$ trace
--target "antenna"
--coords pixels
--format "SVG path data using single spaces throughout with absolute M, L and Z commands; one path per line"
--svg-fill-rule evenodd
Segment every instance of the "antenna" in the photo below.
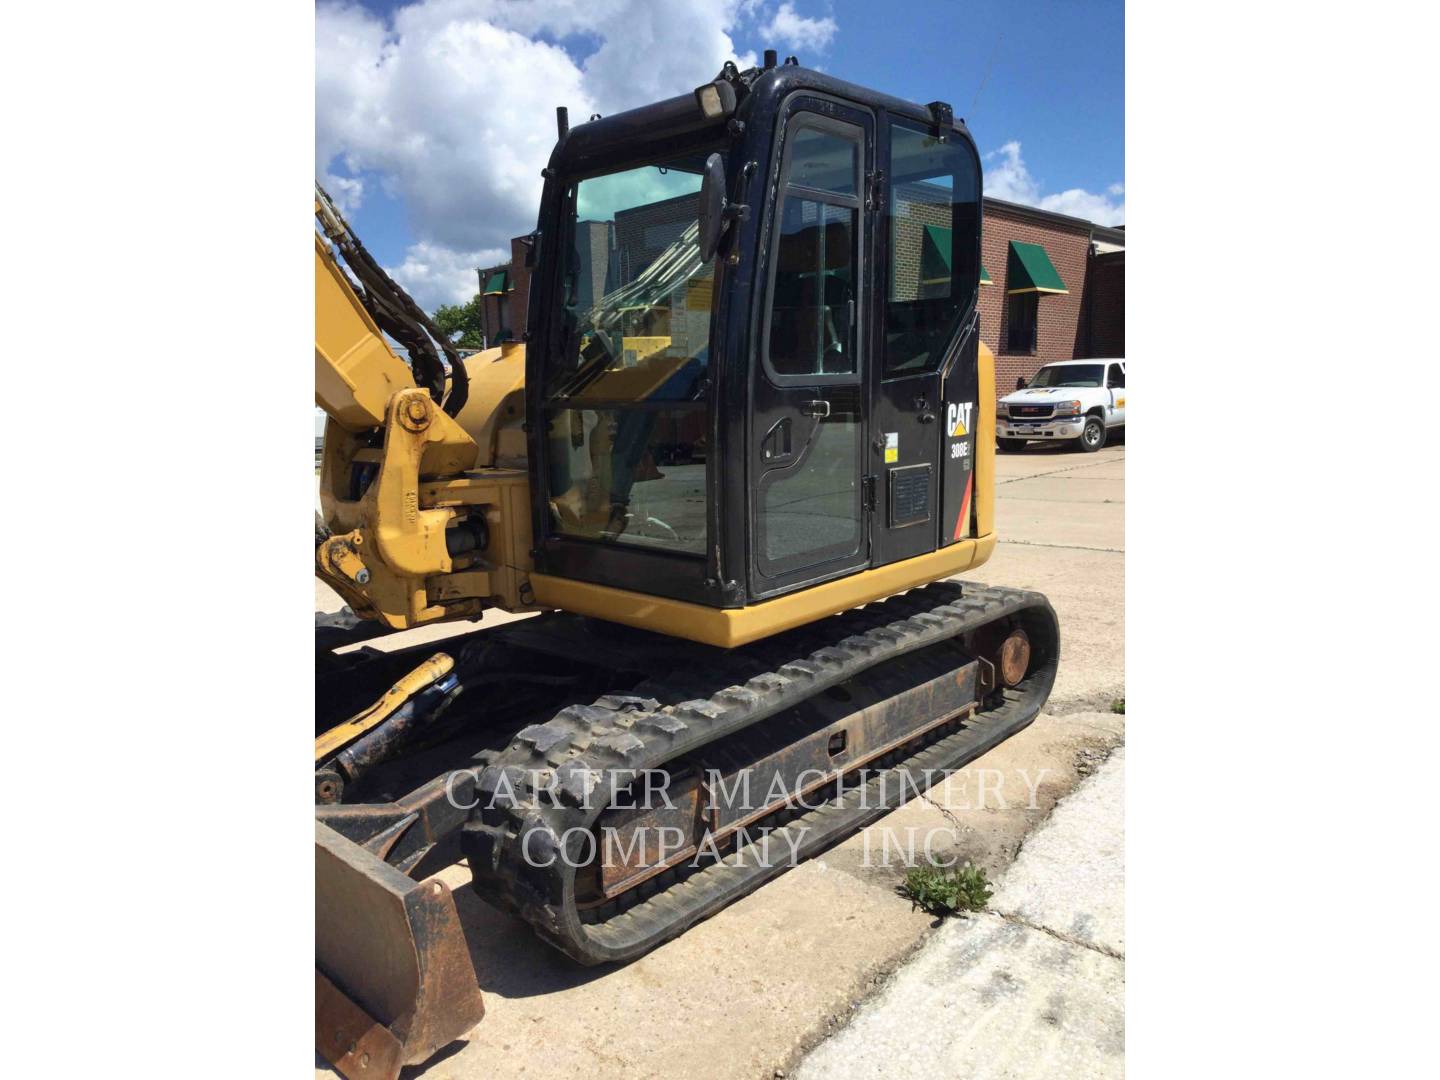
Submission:
M 972 102 L 969 112 L 973 116 L 980 96 L 988 80 L 990 74 L 1003 37 L 1003 30 L 997 33 L 997 38 L 985 70 Z

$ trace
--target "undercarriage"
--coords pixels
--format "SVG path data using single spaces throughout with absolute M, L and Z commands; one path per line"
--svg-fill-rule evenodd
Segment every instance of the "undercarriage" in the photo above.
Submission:
M 1053 685 L 1059 646 L 1055 613 L 1040 594 L 943 581 L 737 649 L 725 650 L 563 613 L 549 613 L 441 642 L 454 667 L 436 666 L 432 682 L 349 748 L 372 744 L 370 753 L 336 755 L 317 766 L 317 904 L 365 910 L 361 892 L 391 913 L 329 946 L 336 981 L 394 1037 L 403 1060 L 421 1060 L 436 1048 L 424 1034 L 479 1020 L 479 993 L 461 993 L 469 963 L 449 892 L 425 877 L 464 858 L 481 897 L 529 922 L 540 936 L 584 965 L 633 959 L 912 798 L 1033 721 Z M 322 731 L 437 654 L 434 644 L 389 653 L 363 646 L 322 654 L 317 713 Z M 375 963 L 399 939 L 403 961 L 421 972 L 375 983 L 414 987 L 415 1001 L 365 999 Z M 408 910 L 422 900 L 434 909 L 416 916 Z

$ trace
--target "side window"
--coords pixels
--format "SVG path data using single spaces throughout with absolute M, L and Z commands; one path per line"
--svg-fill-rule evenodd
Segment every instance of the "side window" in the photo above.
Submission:
M 1107 385 L 1111 388 L 1123 388 L 1125 385 L 1125 379 L 1122 367 L 1118 364 L 1110 364 L 1108 369 L 1107 380 Z
M 772 378 L 781 380 L 857 374 L 856 329 L 856 266 L 859 241 L 860 132 L 852 126 L 802 114 L 788 135 L 781 207 L 778 215 L 773 258 L 765 362 Z
M 927 132 L 893 124 L 890 133 L 890 177 L 887 183 L 887 210 L 891 265 L 885 317 L 885 375 L 889 376 L 936 369 L 975 299 L 978 287 L 980 171 L 970 144 L 955 138 L 943 143 Z

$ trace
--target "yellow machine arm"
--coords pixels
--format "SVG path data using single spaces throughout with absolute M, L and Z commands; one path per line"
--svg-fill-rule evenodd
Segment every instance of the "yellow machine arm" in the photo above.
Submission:
M 320 479 L 321 516 L 330 535 L 316 546 L 316 572 L 360 615 L 399 629 L 447 618 L 472 617 L 488 607 L 530 610 L 530 511 L 523 441 L 524 346 L 501 347 L 461 360 L 457 354 L 431 390 L 418 385 L 412 369 L 392 350 L 376 318 L 425 336 L 428 319 L 375 265 L 323 190 L 316 188 L 316 402 L 328 415 Z M 337 258 L 361 266 L 368 286 L 356 286 Z

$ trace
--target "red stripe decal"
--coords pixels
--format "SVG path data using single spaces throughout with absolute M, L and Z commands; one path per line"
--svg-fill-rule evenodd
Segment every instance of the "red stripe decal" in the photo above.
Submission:
M 962 501 L 962 505 L 956 522 L 952 539 L 957 540 L 961 539 L 967 517 L 973 481 L 973 469 L 967 480 L 965 492 Z

